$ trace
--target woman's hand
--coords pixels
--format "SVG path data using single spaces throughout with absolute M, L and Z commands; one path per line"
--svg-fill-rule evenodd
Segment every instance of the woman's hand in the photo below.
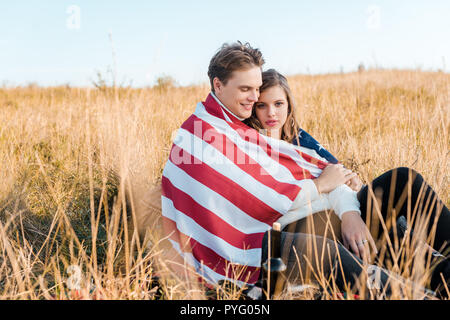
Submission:
M 365 262 L 369 262 L 370 254 L 370 246 L 375 254 L 378 253 L 375 243 L 366 225 L 362 219 L 357 211 L 349 211 L 344 213 L 343 214 L 341 220 L 341 232 L 344 244 L 347 249 L 354 252 L 357 257 L 361 258 Z
M 324 169 L 319 177 L 313 180 L 320 194 L 321 193 L 328 193 L 332 191 L 340 185 L 345 184 L 351 179 L 357 177 L 357 174 L 348 169 L 344 168 L 343 164 L 330 164 Z
M 354 191 L 359 192 L 359 191 L 363 185 L 362 181 L 360 180 L 358 176 L 356 176 L 352 178 L 345 183 L 347 185 Z

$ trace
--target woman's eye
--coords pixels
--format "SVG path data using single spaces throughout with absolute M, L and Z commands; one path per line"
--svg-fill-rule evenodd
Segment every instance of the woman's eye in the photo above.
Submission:
M 256 104 L 256 108 L 260 109 L 264 107 L 266 105 L 262 104 Z
M 284 103 L 282 102 L 277 102 L 275 105 L 278 107 L 280 107 L 284 105 Z

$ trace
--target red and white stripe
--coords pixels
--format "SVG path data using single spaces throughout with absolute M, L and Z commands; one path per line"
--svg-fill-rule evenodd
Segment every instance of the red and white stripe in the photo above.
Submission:
M 292 207 L 293 202 L 301 193 L 301 180 L 317 177 L 326 163 L 319 157 L 314 157 L 307 149 L 266 137 L 249 128 L 222 107 L 210 94 L 204 103 L 199 103 L 193 115 L 183 123 L 176 136 L 162 176 L 162 209 L 164 226 L 174 247 L 197 271 L 205 280 L 214 284 L 221 280 L 236 281 L 238 285 L 256 282 L 260 273 L 262 239 L 265 232 Z

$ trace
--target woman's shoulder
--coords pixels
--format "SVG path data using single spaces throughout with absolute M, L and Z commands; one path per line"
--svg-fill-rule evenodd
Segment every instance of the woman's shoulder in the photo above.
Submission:
M 295 145 L 297 145 L 314 150 L 322 157 L 324 158 L 331 163 L 338 163 L 338 160 L 327 150 L 315 139 L 307 132 L 304 130 L 300 128 L 298 133 L 298 137 L 294 138 L 293 143 Z
M 297 137 L 293 139 L 293 144 L 302 146 L 306 147 L 310 147 L 308 145 L 316 144 L 318 143 L 309 133 L 304 130 L 300 128 L 298 132 Z

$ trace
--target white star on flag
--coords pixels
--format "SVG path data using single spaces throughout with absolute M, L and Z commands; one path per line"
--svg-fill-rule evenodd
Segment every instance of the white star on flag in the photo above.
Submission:
M 317 145 L 319 148 L 318 152 L 319 151 L 322 149 L 326 149 L 319 143 L 317 143 Z

